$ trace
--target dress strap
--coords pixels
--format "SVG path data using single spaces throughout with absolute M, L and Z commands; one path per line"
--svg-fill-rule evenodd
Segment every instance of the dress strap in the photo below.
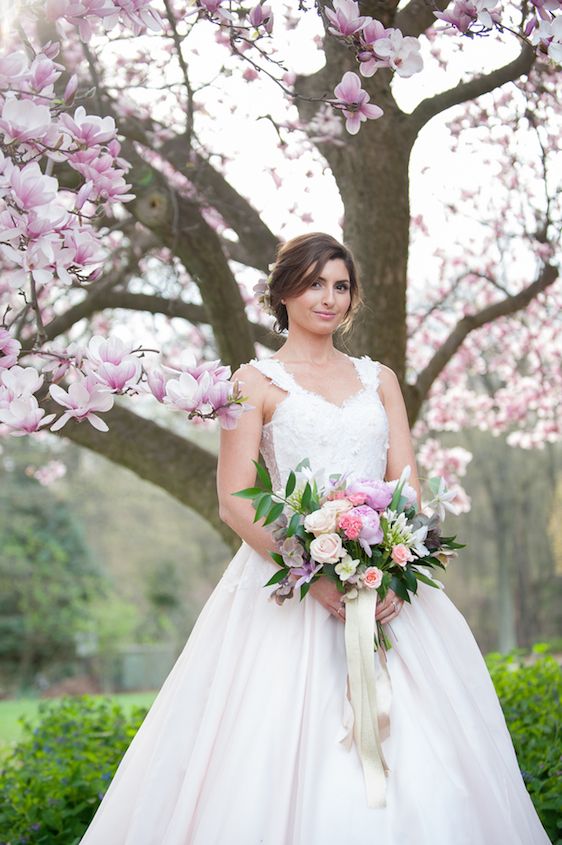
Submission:
M 298 387 L 292 376 L 286 370 L 281 362 L 272 358 L 259 359 L 252 359 L 247 363 L 259 371 L 275 385 L 287 392 L 297 392 Z
M 380 383 L 380 372 L 381 366 L 379 362 L 372 359 L 367 355 L 364 355 L 359 358 L 352 358 L 355 364 L 360 378 L 365 386 L 377 390 Z

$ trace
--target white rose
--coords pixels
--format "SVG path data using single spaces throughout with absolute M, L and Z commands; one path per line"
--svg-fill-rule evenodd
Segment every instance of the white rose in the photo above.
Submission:
M 337 563 L 346 553 L 343 547 L 341 538 L 338 534 L 332 533 L 327 533 L 317 537 L 310 543 L 310 556 L 318 563 Z
M 324 503 L 322 507 L 324 509 L 334 513 L 337 516 L 352 509 L 354 506 L 350 500 L 346 498 L 339 499 L 329 500 Z
M 336 529 L 336 514 L 323 507 L 305 516 L 304 525 L 306 530 L 311 532 L 317 536 L 322 534 L 333 533 Z

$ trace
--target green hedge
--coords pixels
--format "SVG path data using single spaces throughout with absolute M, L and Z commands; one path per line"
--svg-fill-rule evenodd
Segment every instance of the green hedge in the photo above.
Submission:
M 146 708 L 137 707 L 125 710 L 110 699 L 95 699 L 86 696 L 41 703 L 36 726 L 23 720 L 23 736 L 7 760 L 0 776 L 0 845 L 76 845 L 87 827 L 122 757 L 146 714 Z
M 554 657 L 547 655 L 537 658 L 535 662 L 526 666 L 521 663 L 520 655 L 515 651 L 507 655 L 493 653 L 486 655 L 486 661 L 506 719 L 524 781 L 544 827 L 553 844 L 562 845 L 562 668 Z M 534 652 L 546 651 L 549 647 L 545 644 L 535 647 Z
M 123 754 L 146 714 L 146 709 L 138 707 L 128 712 L 111 700 L 84 697 L 40 704 L 38 725 L 24 722 L 23 737 L 7 760 L 1 776 L 0 797 L 0 845 L 76 845 L 89 823 Z M 489 654 L 486 660 L 506 717 L 524 779 L 539 816 L 553 843 L 562 845 L 561 751 L 560 712 L 562 697 L 562 669 L 553 657 L 543 655 L 532 666 L 519 666 L 517 655 Z

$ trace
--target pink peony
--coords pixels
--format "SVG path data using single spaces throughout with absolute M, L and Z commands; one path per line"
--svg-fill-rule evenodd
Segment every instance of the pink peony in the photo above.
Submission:
M 370 557 L 370 546 L 382 542 L 383 536 L 383 532 L 380 523 L 379 514 L 373 509 L 367 505 L 363 505 L 352 509 L 349 514 L 361 518 L 362 526 L 359 538 L 362 547 Z
M 383 572 L 380 568 L 373 566 L 366 568 L 361 577 L 361 581 L 365 587 L 372 589 L 378 588 L 382 582 Z
M 350 483 L 347 489 L 350 494 L 356 494 L 364 496 L 364 503 L 370 507 L 378 511 L 384 510 L 389 504 L 392 498 L 393 489 L 388 483 L 381 480 L 365 479 L 359 479 Z
M 401 543 L 396 545 L 392 548 L 391 555 L 392 560 L 400 566 L 405 567 L 408 562 L 414 559 L 414 556 L 411 551 L 406 545 Z
M 354 506 L 358 506 L 366 503 L 366 494 L 360 493 L 346 493 L 346 497 L 351 501 Z

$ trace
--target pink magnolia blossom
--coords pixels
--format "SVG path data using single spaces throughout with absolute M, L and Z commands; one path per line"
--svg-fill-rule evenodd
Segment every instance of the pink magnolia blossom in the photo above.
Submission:
M 95 115 L 88 115 L 83 106 L 79 106 L 74 113 L 73 119 L 68 114 L 62 113 L 60 120 L 62 125 L 71 135 L 74 141 L 89 147 L 106 143 L 115 137 L 116 129 L 114 119 L 110 116 L 102 118 Z
M 33 467 L 28 468 L 29 473 L 43 486 L 48 486 L 58 479 L 62 477 L 66 474 L 66 467 L 63 462 L 56 460 L 51 460 L 41 467 L 37 468 Z
M 44 137 L 50 127 L 51 119 L 50 108 L 45 105 L 39 105 L 28 99 L 20 99 L 13 98 L 5 100 L 0 121 L 0 128 L 4 135 L 4 143 L 23 142 Z
M 39 407 L 37 400 L 33 395 L 25 395 L 10 401 L 6 407 L 0 409 L 0 421 L 9 427 L 11 435 L 18 436 L 27 435 L 39 430 L 39 428 L 49 423 L 55 418 L 55 414 L 45 415 L 45 410 Z
M 93 427 L 103 432 L 108 431 L 108 426 L 101 418 L 96 415 L 96 411 L 102 412 L 110 410 L 114 403 L 113 396 L 106 388 L 102 387 L 94 377 L 90 376 L 85 377 L 81 374 L 78 381 L 71 383 L 67 391 L 55 384 L 49 385 L 49 392 L 54 400 L 59 404 L 68 409 L 51 427 L 51 431 L 56 431 L 63 427 L 69 419 L 73 418 L 80 422 L 87 419 Z
M 338 100 L 333 102 L 336 106 L 341 108 L 346 118 L 346 129 L 351 134 L 356 134 L 359 130 L 360 124 L 368 119 L 377 119 L 383 115 L 383 110 L 379 107 L 369 103 L 370 98 L 369 94 L 361 89 L 361 81 L 358 75 L 348 70 L 344 75 L 341 82 L 335 87 L 334 92 Z
M 267 32 L 271 34 L 273 27 L 273 13 L 271 8 L 267 3 L 259 4 L 253 8 L 251 10 L 248 16 L 250 23 L 257 28 L 263 25 Z
M 12 194 L 19 207 L 24 211 L 53 202 L 58 193 L 58 182 L 56 178 L 43 174 L 37 162 L 33 162 L 20 169 L 14 166 L 10 175 L 10 185 L 12 189 Z
M 367 17 L 359 15 L 359 8 L 358 3 L 353 0 L 333 0 L 333 10 L 325 6 L 325 13 L 332 25 L 327 28 L 333 35 L 349 36 L 354 34 L 364 26 L 365 22 L 369 22 L 371 19 Z
M 3 88 L 9 88 L 16 80 L 24 75 L 28 69 L 28 58 L 25 52 L 23 50 L 10 53 L 0 57 L 0 86 Z
M 16 365 L 8 369 L 6 369 L 0 372 L 0 383 L 6 389 L 9 400 L 32 394 L 36 392 L 42 386 L 44 379 L 37 371 L 34 367 L 24 367 Z
M 217 408 L 216 415 L 222 429 L 234 429 L 236 426 L 241 415 L 252 407 L 246 404 L 231 403 L 231 404 Z
M 409 77 L 422 70 L 423 62 L 420 52 L 420 43 L 417 38 L 408 36 L 404 37 L 398 29 L 393 29 L 387 37 L 376 41 L 374 48 L 376 55 L 386 61 L 388 67 L 392 68 L 400 77 Z
M 87 349 L 84 365 L 85 371 L 99 382 L 113 391 L 120 391 L 132 386 L 138 382 L 142 372 L 142 365 L 140 359 L 136 356 L 131 354 L 132 344 L 123 342 L 119 338 L 113 337 L 106 339 L 97 335 L 90 339 Z
M 191 412 L 199 408 L 203 401 L 209 385 L 206 381 L 199 382 L 193 376 L 186 372 L 182 372 L 177 379 L 170 379 L 166 386 L 166 395 L 164 399 L 165 403 L 171 404 L 184 411 Z
M 168 379 L 162 369 L 154 367 L 146 371 L 147 382 L 151 393 L 159 402 L 163 402 L 166 394 L 166 384 Z
M 0 327 L 0 369 L 5 368 L 11 368 L 17 361 L 21 348 L 21 343 L 10 334 L 7 329 Z

